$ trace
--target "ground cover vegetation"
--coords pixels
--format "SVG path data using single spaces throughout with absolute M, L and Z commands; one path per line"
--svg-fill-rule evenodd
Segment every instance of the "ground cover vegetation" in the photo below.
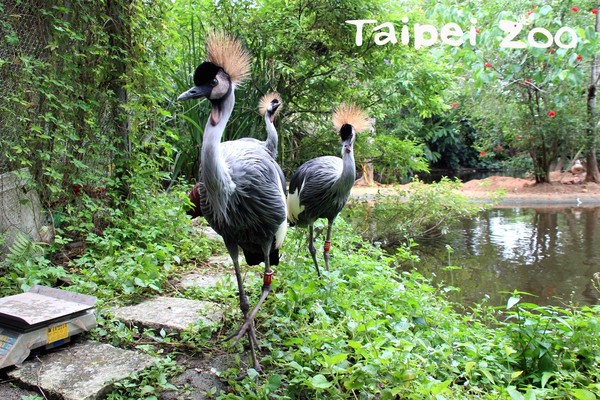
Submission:
M 598 5 L 591 1 L 572 2 L 455 2 L 311 1 L 150 1 L 30 1 L 0 2 L 0 155 L 0 174 L 27 167 L 56 235 L 52 244 L 40 244 L 19 236 L 0 260 L 0 295 L 15 294 L 34 284 L 57 285 L 98 296 L 100 326 L 92 336 L 115 345 L 138 348 L 163 358 L 154 368 L 117 386 L 109 398 L 160 398 L 160 391 L 174 389 L 168 380 L 181 371 L 179 354 L 198 354 L 213 347 L 218 325 L 194 326 L 180 335 L 129 328 L 111 317 L 106 308 L 161 293 L 174 293 L 171 281 L 224 248 L 201 237 L 186 218 L 187 193 L 196 176 L 206 106 L 174 103 L 175 96 L 190 86 L 190 73 L 202 58 L 204 33 L 216 27 L 240 36 L 253 54 L 252 80 L 239 93 L 227 140 L 245 136 L 264 137 L 264 127 L 256 109 L 261 93 L 279 90 L 285 105 L 277 122 L 280 140 L 278 161 L 288 176 L 301 163 L 317 155 L 339 153 L 339 146 L 328 122 L 332 107 L 348 97 L 360 103 L 374 120 L 374 132 L 358 137 L 355 151 L 363 172 L 378 180 L 395 181 L 431 167 L 498 167 L 504 162 L 530 166 L 539 183 L 545 181 L 552 164 L 581 156 L 594 166 L 597 142 L 595 101 Z M 331 272 L 316 280 L 302 230 L 291 229 L 284 248 L 284 261 L 278 269 L 273 293 L 257 317 L 266 374 L 260 376 L 247 369 L 245 379 L 236 380 L 246 363 L 221 373 L 229 391 L 212 393 L 213 398 L 442 398 L 523 399 L 550 398 L 595 399 L 599 391 L 600 325 L 597 307 L 539 307 L 527 302 L 525 293 L 507 292 L 507 306 L 463 309 L 416 272 L 398 273 L 398 264 L 417 261 L 410 250 L 412 235 L 443 233 L 445 221 L 477 211 L 465 198 L 452 197 L 452 181 L 430 186 L 420 184 L 369 212 L 351 211 L 336 222 Z M 356 27 L 344 21 L 369 18 L 394 22 L 400 32 L 404 19 L 439 26 L 453 21 L 467 30 L 474 24 L 477 43 L 416 49 L 413 45 L 374 44 L 378 32 L 366 27 L 363 46 L 355 46 Z M 502 18 L 553 32 L 567 25 L 574 28 L 580 40 L 575 48 L 501 49 Z M 237 321 L 235 284 L 226 280 L 210 293 L 194 290 L 176 295 L 222 301 L 231 321 Z M 377 237 L 361 236 L 348 222 L 366 216 L 383 223 Z M 388 240 L 406 244 L 390 255 L 376 243 Z

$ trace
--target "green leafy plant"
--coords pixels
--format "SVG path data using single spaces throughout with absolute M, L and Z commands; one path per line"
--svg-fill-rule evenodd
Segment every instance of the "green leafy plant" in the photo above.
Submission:
M 367 201 L 358 202 L 343 212 L 356 224 L 360 231 L 366 232 L 366 236 L 375 242 L 381 242 L 385 246 L 389 246 L 420 237 L 432 237 L 443 234 L 453 220 L 473 215 L 494 203 L 498 199 L 494 198 L 488 203 L 477 203 L 469 200 L 457 191 L 460 187 L 460 182 L 443 178 L 439 183 L 425 184 L 417 179 L 407 187 L 398 190 L 395 196 L 378 196 L 373 205 Z
M 177 271 L 182 263 L 191 258 L 205 259 L 212 251 L 212 245 L 207 241 L 201 239 L 201 234 L 193 230 L 185 213 L 189 202 L 185 193 L 174 189 L 171 195 L 164 193 L 157 193 L 130 203 L 129 208 L 131 214 L 124 215 L 121 209 L 104 208 L 103 212 L 107 227 L 100 232 L 87 234 L 85 251 L 70 264 L 81 273 L 72 280 L 78 288 L 86 292 L 105 291 L 107 298 L 120 294 L 129 297 L 147 292 L 161 292 L 169 276 Z M 81 219 L 80 225 L 90 223 Z
M 3 273 L 0 277 L 0 293 L 4 295 L 10 295 L 27 291 L 33 284 L 47 285 L 51 286 L 56 285 L 59 279 L 67 277 L 68 273 L 63 267 L 54 265 L 46 255 L 46 249 L 40 244 L 33 241 L 28 237 L 20 233 L 14 236 L 13 242 L 4 258 L 0 263 L 0 269 Z
M 178 365 L 176 361 L 170 358 L 163 358 L 156 361 L 153 366 L 139 373 L 133 375 L 129 378 L 115 383 L 113 391 L 105 398 L 114 400 L 127 398 L 146 399 L 159 399 L 161 391 L 166 390 L 178 390 L 167 380 L 182 370 Z
M 541 307 L 531 303 L 525 303 L 521 301 L 522 297 L 529 294 L 521 292 L 513 292 L 509 298 L 506 307 L 507 321 L 515 321 L 511 323 L 510 336 L 513 343 L 507 352 L 510 358 L 510 362 L 516 370 L 514 375 L 516 383 L 528 384 L 543 388 L 555 385 L 559 381 L 566 378 L 563 374 L 568 370 L 578 370 L 582 375 L 577 378 L 586 388 L 593 380 L 586 378 L 597 363 L 599 358 L 596 354 L 599 345 L 593 340 L 589 340 L 588 335 L 597 335 L 600 331 L 598 315 L 590 314 L 591 309 L 587 306 L 580 309 L 563 309 L 556 307 Z

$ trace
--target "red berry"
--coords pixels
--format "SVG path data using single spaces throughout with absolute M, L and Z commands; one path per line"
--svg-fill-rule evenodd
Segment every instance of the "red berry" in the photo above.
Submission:
M 577 61 L 581 61 L 583 58 L 581 55 L 577 55 Z
M 459 105 L 455 102 L 454 104 L 453 102 L 451 106 L 454 108 L 457 108 L 458 106 Z
M 483 150 L 480 151 L 480 156 L 483 157 L 486 155 L 486 152 Z
M 552 118 L 553 117 L 555 117 L 556 113 L 552 110 L 548 112 L 548 116 Z
M 570 9 L 574 12 L 578 12 L 579 8 L 575 6 Z
M 591 10 L 591 13 L 595 15 L 598 14 L 598 9 L 595 8 Z
M 489 62 L 485 64 L 486 69 L 487 68 L 491 68 L 492 67 L 491 62 L 490 64 Z

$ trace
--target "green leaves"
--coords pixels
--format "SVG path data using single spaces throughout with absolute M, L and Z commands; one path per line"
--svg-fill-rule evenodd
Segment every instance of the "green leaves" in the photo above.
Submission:
M 307 380 L 308 385 L 313 388 L 316 389 L 327 389 L 331 387 L 332 383 L 328 381 L 326 377 L 322 374 L 318 374 Z
M 508 300 L 506 307 L 506 309 L 510 309 L 515 305 L 520 302 L 521 299 L 520 296 L 511 296 Z
M 574 396 L 575 399 L 580 400 L 596 400 L 597 396 L 591 391 L 586 389 L 572 389 L 574 390 L 570 393 Z

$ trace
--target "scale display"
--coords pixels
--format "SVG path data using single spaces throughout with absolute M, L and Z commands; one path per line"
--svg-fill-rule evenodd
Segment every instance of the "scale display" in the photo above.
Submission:
M 0 368 L 18 364 L 25 360 L 32 350 L 39 347 L 51 348 L 68 342 L 71 336 L 87 331 L 97 326 L 97 322 L 94 313 L 95 297 L 48 287 L 33 285 L 29 292 L 11 296 L 0 298 Z

